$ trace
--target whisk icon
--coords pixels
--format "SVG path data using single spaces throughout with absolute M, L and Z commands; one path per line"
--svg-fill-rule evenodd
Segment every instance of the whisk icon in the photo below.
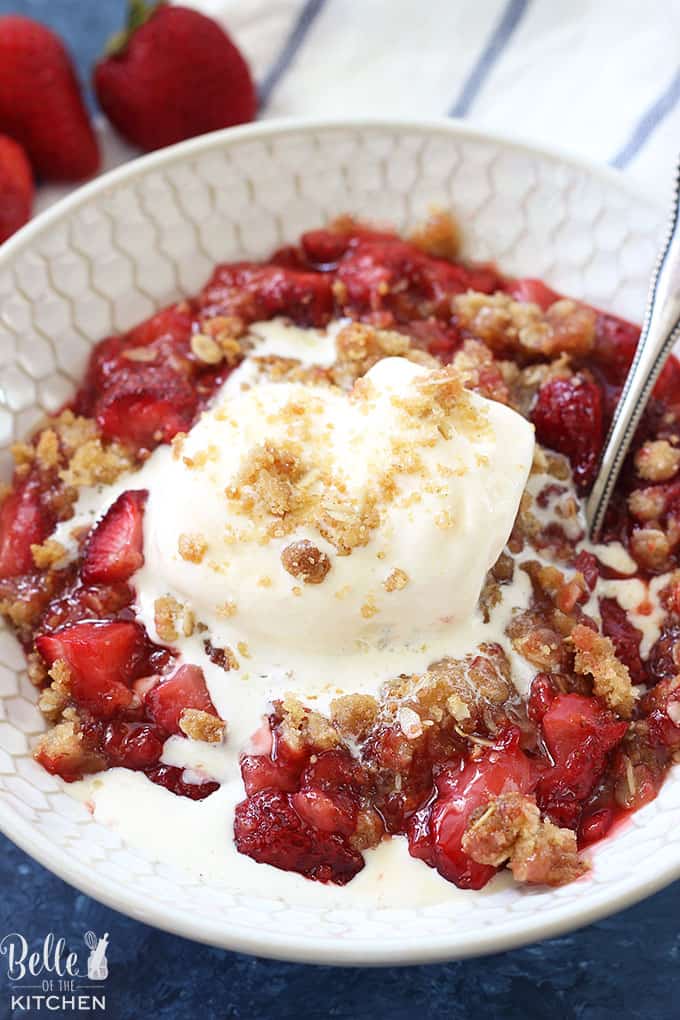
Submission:
M 93 931 L 87 931 L 84 936 L 84 942 L 90 951 L 87 963 L 87 975 L 90 980 L 105 980 L 108 976 L 108 964 L 106 953 L 108 944 L 109 934 L 105 933 L 103 937 L 99 940 Z

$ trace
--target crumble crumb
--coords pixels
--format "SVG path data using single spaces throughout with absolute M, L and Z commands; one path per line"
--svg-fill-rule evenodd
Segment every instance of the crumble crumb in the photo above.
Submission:
M 40 434 L 36 447 L 36 460 L 41 467 L 48 470 L 57 466 L 59 462 L 59 443 L 57 433 L 51 428 L 46 428 Z
M 337 359 L 331 369 L 331 376 L 334 383 L 343 389 L 348 390 L 378 362 L 384 358 L 398 356 L 431 367 L 440 367 L 440 363 L 424 351 L 412 347 L 409 336 L 393 331 L 378 329 L 366 323 L 352 322 L 340 330 L 336 338 Z
M 90 751 L 85 747 L 77 715 L 72 718 L 65 719 L 41 735 L 33 754 L 39 760 L 41 756 L 53 761 L 59 761 L 62 772 L 78 774 L 85 774 L 97 772 L 107 767 L 105 759 L 97 754 Z
M 409 582 L 409 576 L 405 571 L 399 568 L 395 568 L 383 582 L 384 589 L 388 592 L 392 592 L 400 590 L 406 587 Z
M 632 555 L 640 565 L 654 571 L 660 571 L 667 565 L 671 550 L 670 542 L 666 534 L 659 527 L 649 526 L 634 529 L 630 537 L 630 546 Z
M 46 665 L 41 655 L 36 650 L 27 654 L 27 672 L 28 678 L 33 685 L 37 687 L 42 687 L 46 681 L 48 675 Z
M 237 641 L 237 650 L 242 657 L 246 658 L 250 658 L 250 652 L 249 647 L 247 642 L 243 641 Z
M 331 720 L 339 732 L 345 739 L 364 740 L 377 719 L 378 711 L 378 704 L 375 698 L 369 695 L 359 694 L 349 694 L 333 700 L 330 705 Z
M 30 548 L 32 557 L 35 564 L 39 569 L 44 569 L 52 566 L 62 559 L 66 552 L 65 547 L 59 542 L 48 537 L 42 544 L 31 544 Z
M 111 484 L 123 473 L 131 469 L 133 460 L 117 442 L 104 447 L 99 437 L 88 440 L 76 449 L 69 461 L 68 467 L 59 471 L 59 476 L 65 484 L 76 488 L 101 484 Z
M 224 357 L 224 353 L 222 349 L 215 339 L 203 333 L 194 333 L 191 338 L 190 344 L 192 352 L 197 359 L 206 364 L 215 365 L 222 361 Z
M 281 719 L 281 735 L 290 749 L 295 752 L 300 750 L 307 744 L 311 744 L 320 750 L 327 750 L 337 746 L 340 742 L 338 732 L 325 716 L 303 705 L 295 696 L 288 694 L 276 706 Z
M 70 697 L 71 677 L 70 671 L 65 661 L 58 658 L 53 664 L 48 674 L 52 681 L 50 685 L 41 691 L 38 701 L 38 707 L 49 721 L 56 722 L 61 715 Z
M 571 641 L 575 650 L 575 660 L 574 669 L 579 674 L 592 676 L 594 694 L 600 698 L 614 711 L 626 719 L 631 717 L 635 699 L 630 676 L 628 669 L 616 656 L 615 649 L 611 639 L 600 634 L 581 624 L 577 624 L 571 632 Z
M 226 727 L 225 722 L 211 713 L 196 709 L 184 708 L 181 713 L 179 721 L 179 727 L 184 734 L 191 739 L 211 743 L 218 743 L 222 741 Z
M 186 637 L 192 636 L 195 628 L 195 616 L 192 610 L 185 606 L 172 596 L 168 595 L 157 598 L 154 603 L 154 622 L 159 639 L 166 643 L 172 643 L 178 640 L 180 633 L 178 628 L 181 627 L 181 633 Z
M 237 603 L 233 600 L 227 600 L 223 603 L 217 605 L 216 610 L 217 615 L 221 618 L 230 618 L 237 614 Z
M 672 445 L 668 440 L 662 439 L 658 440 L 645 442 L 635 455 L 635 465 L 638 475 L 645 480 L 655 482 L 660 482 L 669 480 L 676 474 L 680 465 L 680 450 Z
M 321 584 L 331 568 L 331 562 L 328 556 L 308 540 L 301 540 L 290 544 L 284 548 L 281 554 L 281 561 L 285 570 L 294 577 L 302 579 L 305 584 Z
M 513 791 L 493 798 L 473 812 L 467 824 L 462 840 L 462 848 L 477 863 L 498 867 L 506 862 L 518 882 L 559 886 L 571 881 L 588 871 L 588 864 L 579 857 L 575 833 L 569 829 L 557 827 L 547 819 L 541 820 L 539 810 L 533 798 Z
M 365 619 L 369 619 L 376 615 L 379 611 L 374 598 L 375 597 L 369 596 L 361 607 L 361 616 Z
M 154 348 L 142 346 L 126 348 L 122 353 L 122 357 L 128 360 L 139 363 L 150 363 L 156 361 L 159 352 Z
M 200 534 L 190 534 L 184 533 L 179 536 L 178 545 L 178 550 L 181 557 L 186 561 L 198 564 L 201 563 L 207 550 L 208 545 L 204 537 Z
M 461 326 L 473 336 L 484 341 L 494 351 L 513 350 L 535 355 L 552 356 L 562 353 L 585 356 L 592 348 L 595 340 L 595 327 L 596 317 L 593 311 L 570 300 L 560 298 L 544 313 L 536 303 L 514 301 L 508 294 L 497 292 L 491 295 L 473 291 L 453 297 L 453 309 Z
M 452 260 L 456 258 L 459 253 L 461 244 L 461 238 L 459 226 L 448 211 L 433 208 L 425 222 L 410 235 L 409 240 L 427 254 L 437 257 Z

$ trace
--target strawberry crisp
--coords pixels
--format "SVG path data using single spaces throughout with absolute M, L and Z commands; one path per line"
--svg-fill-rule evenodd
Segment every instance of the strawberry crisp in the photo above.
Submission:
M 239 790 L 223 838 L 250 859 L 327 883 L 346 884 L 364 867 L 372 849 L 391 837 L 406 838 L 410 854 L 462 889 L 480 889 L 503 867 L 518 881 L 556 886 L 576 879 L 590 868 L 588 847 L 656 795 L 680 748 L 680 364 L 670 357 L 655 390 L 619 481 L 599 546 L 588 543 L 581 509 L 639 336 L 639 328 L 530 279 L 515 279 L 459 258 L 456 228 L 445 214 L 437 214 L 408 240 L 344 217 L 265 260 L 218 265 L 199 295 L 171 305 L 122 335 L 108 336 L 93 348 L 81 386 L 70 403 L 14 448 L 15 474 L 0 496 L 0 609 L 22 644 L 48 728 L 35 747 L 36 761 L 69 784 L 114 769 L 130 770 L 201 811 L 222 792 L 219 769 L 184 767 L 165 748 L 230 748 Z M 327 698 L 308 697 L 291 672 L 257 708 L 251 739 L 240 742 L 228 699 L 255 674 L 265 632 L 284 644 L 290 620 L 333 598 L 308 634 L 322 649 L 337 606 L 337 633 L 354 626 L 352 585 L 338 580 L 385 558 L 378 541 L 387 519 L 402 521 L 404 559 L 386 563 L 378 593 L 361 594 L 357 630 L 379 658 L 400 626 L 398 607 L 417 594 L 417 566 L 433 560 L 418 529 L 421 503 L 461 484 L 443 457 L 454 442 L 485 442 L 496 413 L 535 440 L 501 541 L 479 576 L 440 557 L 427 574 L 437 594 L 432 617 L 462 634 L 453 604 L 468 577 L 472 586 L 473 645 L 422 641 L 409 659 L 393 655 L 379 684 L 350 687 L 326 672 Z M 206 525 L 173 537 L 174 578 L 144 597 L 160 546 L 155 522 L 172 518 L 172 485 L 160 518 L 152 471 L 213 472 L 232 440 L 198 449 L 192 437 L 215 421 L 241 442 L 260 417 L 272 434 L 251 444 L 219 496 L 237 526 L 219 540 L 254 552 L 235 586 Z M 349 499 L 318 433 L 338 434 L 341 406 L 365 422 L 364 435 L 353 441 L 360 470 L 365 443 L 385 442 L 398 466 L 390 473 L 375 453 L 358 503 Z M 276 320 L 309 336 L 307 359 L 259 347 L 258 327 Z M 379 408 L 383 424 L 372 429 L 375 391 L 396 373 L 406 381 Z M 187 576 L 213 601 L 214 618 L 188 593 Z M 456 507 L 434 515 L 441 534 L 457 527 Z M 333 356 L 315 360 L 313 346 L 322 335 L 332 339 Z M 438 479 L 423 480 L 429 451 L 436 451 Z M 276 548 L 276 574 L 259 567 L 271 547 Z M 473 470 L 495 470 L 491 445 Z M 82 516 L 88 494 L 100 500 L 93 517 Z M 408 508 L 396 480 L 411 478 Z M 267 603 L 285 581 L 287 601 Z M 433 439 L 401 440 L 431 427 Z M 511 461 L 515 447 L 510 436 L 503 457 Z M 196 520 L 207 512 L 196 495 Z

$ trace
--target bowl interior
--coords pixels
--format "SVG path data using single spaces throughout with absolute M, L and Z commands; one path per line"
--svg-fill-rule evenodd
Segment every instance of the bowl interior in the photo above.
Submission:
M 639 321 L 661 226 L 659 210 L 613 174 L 449 124 L 359 124 L 258 126 L 205 137 L 137 162 L 107 176 L 42 216 L 3 248 L 0 258 L 0 473 L 9 471 L 11 441 L 24 437 L 45 411 L 57 410 L 79 380 L 91 345 L 107 334 L 128 328 L 166 303 L 199 288 L 217 261 L 263 256 L 337 214 L 347 212 L 406 230 L 422 220 L 432 205 L 450 209 L 461 224 L 467 255 L 495 261 L 509 273 L 542 277 L 557 289 Z M 543 891 L 504 887 L 415 910 L 315 908 L 303 903 L 268 900 L 210 885 L 151 860 L 93 821 L 31 757 L 31 747 L 43 724 L 19 647 L 0 624 L 0 824 L 7 835 L 52 870 L 90 894 L 147 922 L 226 947 L 309 961 L 369 963 L 431 960 L 500 949 L 587 921 L 650 891 L 680 872 L 680 847 L 671 837 L 680 819 L 680 777 L 671 774 L 659 798 L 632 818 L 623 830 L 596 851 L 593 875 L 561 890 Z

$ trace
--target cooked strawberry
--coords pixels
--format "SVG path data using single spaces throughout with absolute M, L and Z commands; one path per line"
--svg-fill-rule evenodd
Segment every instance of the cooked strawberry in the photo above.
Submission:
M 170 734 L 181 734 L 179 726 L 180 717 L 183 710 L 188 708 L 201 710 L 217 716 L 217 712 L 211 700 L 201 668 L 193 665 L 184 665 L 179 667 L 174 674 L 151 689 L 146 696 L 145 703 L 147 710 L 155 722 Z
M 0 505 L 0 579 L 14 577 L 31 571 L 34 567 L 31 549 L 31 544 L 41 544 L 51 531 L 54 523 L 50 514 L 45 511 L 40 500 L 41 491 L 39 480 L 29 476 L 25 481 L 17 483 Z
M 218 266 L 200 295 L 201 310 L 205 316 L 219 315 L 236 316 L 248 323 L 285 314 L 300 326 L 323 326 L 330 320 L 333 309 L 332 279 L 326 274 L 283 268 L 279 266 L 243 262 Z
M 164 787 L 172 793 L 179 796 L 183 796 L 193 800 L 200 800 L 204 799 L 219 789 L 219 783 L 209 780 L 188 783 L 184 778 L 184 769 L 167 765 L 158 765 L 146 770 L 147 777 L 154 783 Z
M 497 869 L 491 866 L 475 863 L 462 849 L 462 838 L 469 818 L 473 811 L 494 796 L 511 791 L 530 793 L 536 785 L 537 773 L 532 763 L 519 748 L 519 731 L 511 728 L 496 746 L 487 750 L 477 759 L 471 759 L 461 766 L 451 766 L 443 769 L 436 780 L 437 796 L 433 803 L 418 812 L 411 819 L 408 829 L 409 849 L 412 856 L 422 859 L 459 888 L 480 889 L 492 878 Z
M 100 161 L 98 143 L 85 107 L 72 63 L 60 39 L 44 25 L 19 15 L 8 15 L 0 19 L 0 130 L 18 141 L 26 151 L 38 177 L 59 180 L 77 180 L 92 175 L 98 170 Z
M 150 5 L 141 0 L 130 0 L 127 30 L 112 39 L 107 56 L 95 67 L 94 82 L 100 105 L 113 124 L 126 139 L 146 150 L 161 148 L 187 138 L 253 120 L 257 105 L 256 93 L 247 63 L 228 35 L 215 21 L 196 11 L 163 3 Z
M 614 645 L 617 657 L 627 666 L 634 684 L 646 684 L 646 672 L 640 655 L 640 644 L 643 636 L 641 631 L 633 625 L 627 613 L 614 598 L 600 598 L 599 605 L 602 621 L 602 632 L 611 639 Z
M 129 621 L 81 622 L 49 634 L 36 637 L 36 647 L 49 666 L 59 659 L 65 660 L 71 675 L 70 692 L 75 702 L 89 709 L 96 718 L 106 719 L 127 708 L 133 700 L 133 693 L 129 685 L 139 674 L 146 650 L 144 633 L 138 624 Z
M 191 337 L 193 319 L 187 302 L 182 302 L 164 308 L 140 324 L 128 331 L 123 337 L 125 348 L 147 346 L 160 340 L 169 339 L 173 341 L 186 341 Z
M 81 571 L 81 577 L 85 583 L 112 582 L 126 581 L 143 565 L 143 513 L 148 494 L 147 490 L 128 490 L 120 495 L 96 526 L 88 539 Z
M 143 448 L 152 449 L 161 442 L 169 442 L 177 432 L 189 430 L 196 412 L 199 397 L 185 377 L 178 374 L 169 365 L 137 364 L 125 374 L 120 373 L 97 401 L 94 409 L 96 419 L 105 436 Z
M 237 850 L 255 860 L 284 870 L 297 872 L 317 881 L 345 884 L 364 867 L 363 856 L 347 844 L 342 836 L 335 832 L 322 831 L 307 824 L 294 809 L 289 796 L 282 792 L 266 789 L 245 800 L 236 806 L 234 826 L 234 834 Z
M 29 161 L 23 148 L 14 140 L 4 135 L 0 135 L 0 244 L 7 239 L 30 219 L 34 192 L 33 178 Z
M 517 301 L 537 304 L 545 312 L 553 303 L 560 299 L 560 295 L 547 286 L 540 280 L 531 278 L 522 278 L 509 281 L 504 289 Z
M 592 698 L 576 694 L 559 694 L 554 698 L 542 719 L 543 738 L 555 764 L 541 779 L 537 788 L 538 805 L 558 825 L 573 828 L 578 826 L 584 799 L 588 797 L 604 771 L 609 753 L 621 741 L 627 730 L 627 723 L 619 720 Z
M 240 767 L 245 789 L 248 797 L 264 789 L 275 789 L 285 792 L 293 792 L 298 789 L 300 772 L 300 765 L 279 760 L 274 761 L 267 755 L 245 755 L 241 758 Z
M 557 764 L 565 763 L 571 754 L 581 746 L 585 737 L 591 735 L 596 736 L 601 749 L 605 752 L 620 741 L 626 730 L 627 724 L 605 709 L 593 698 L 577 694 L 560 694 L 555 697 L 542 720 L 543 737 L 552 757 Z
M 601 389 L 597 384 L 583 376 L 575 375 L 568 379 L 554 378 L 541 387 L 532 415 L 538 441 L 556 451 L 565 455 L 570 461 L 577 488 L 583 492 L 593 480 L 604 438 L 604 427 Z
M 158 727 L 148 723 L 120 721 L 114 721 L 107 726 L 102 744 L 102 748 L 111 765 L 124 767 L 134 770 L 145 769 L 155 764 L 160 759 L 166 734 Z

